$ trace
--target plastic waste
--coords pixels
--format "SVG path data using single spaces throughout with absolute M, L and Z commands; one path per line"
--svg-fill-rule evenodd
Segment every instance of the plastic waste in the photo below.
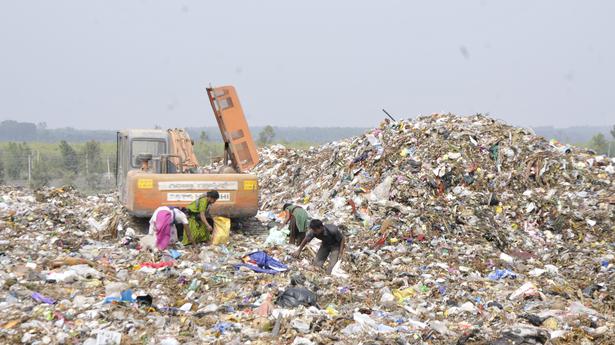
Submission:
M 100 330 L 97 335 L 96 341 L 96 345 L 120 345 L 121 343 L 122 338 L 122 334 L 118 332 L 114 331 L 104 330 Z
M 526 282 L 520 287 L 512 293 L 509 297 L 510 300 L 515 300 L 524 297 L 529 296 L 533 296 L 538 294 L 538 292 L 537 288 L 534 283 L 530 282 Z
M 396 298 L 387 287 L 383 287 L 385 288 L 381 289 L 381 293 L 380 304 L 387 307 L 390 307 L 395 305 Z
M 304 320 L 298 319 L 294 319 L 292 320 L 291 321 L 291 327 L 302 333 L 306 334 L 310 332 L 310 327 L 309 323 L 305 322 Z
M 590 315 L 599 316 L 603 316 L 595 310 L 591 308 L 587 307 L 581 303 L 577 301 L 574 301 L 569 305 L 568 310 L 570 313 L 577 314 L 583 314 Z
M 160 262 L 147 262 L 141 263 L 136 266 L 136 269 L 139 269 L 143 267 L 157 269 L 159 269 L 173 266 L 174 265 L 174 261 L 164 261 Z
M 264 243 L 266 246 L 281 245 L 285 244 L 288 240 L 288 236 L 290 233 L 288 226 L 286 226 L 280 229 L 276 228 L 278 227 L 273 227 L 269 229 L 269 234 Z
M 174 259 L 178 259 L 181 255 L 182 254 L 178 251 L 174 249 L 169 249 L 168 251 L 170 256 Z
M 429 322 L 429 327 L 430 327 L 434 330 L 442 335 L 447 336 L 457 336 L 457 334 L 449 329 L 446 322 L 434 320 Z
M 503 332 L 502 336 L 492 342 L 492 344 L 497 345 L 522 344 L 545 344 L 550 338 L 550 334 L 546 331 L 539 328 L 534 328 L 523 326 L 518 326 Z
M 291 344 L 292 345 L 316 345 L 316 343 L 306 338 L 300 337 L 296 337 Z
M 263 302 L 255 310 L 255 314 L 262 317 L 267 317 L 271 314 L 274 307 L 272 301 L 272 297 L 270 294 L 266 294 L 266 296 Z
M 133 296 L 133 293 L 131 289 L 127 289 L 120 292 L 120 296 L 119 297 L 115 296 L 108 296 L 104 299 L 103 303 L 122 302 L 133 303 L 137 301 Z
M 603 286 L 598 284 L 592 284 L 582 290 L 583 295 L 588 298 L 593 298 L 594 292 L 599 291 L 603 288 Z
M 523 314 L 518 317 L 526 320 L 531 324 L 535 326 L 541 326 L 545 318 L 543 318 L 537 315 L 529 314 Z
M 45 296 L 37 292 L 35 292 L 31 294 L 32 299 L 33 299 L 39 302 L 49 304 L 55 304 L 56 301 L 53 299 Z
M 407 299 L 409 299 L 415 296 L 416 292 L 413 288 L 409 287 L 402 290 L 396 289 L 395 288 L 392 292 L 393 296 L 397 299 L 397 302 L 401 304 L 402 303 Z
M 173 338 L 165 338 L 160 340 L 160 345 L 179 345 L 180 343 L 177 339 Z
M 85 264 L 94 267 L 96 264 L 92 261 L 86 259 L 73 257 L 67 257 L 65 258 L 57 259 L 49 262 L 48 265 L 52 269 L 61 267 L 66 265 L 70 266 L 77 265 L 81 265 Z
M 507 269 L 496 269 L 495 271 L 491 272 L 488 276 L 489 279 L 494 280 L 498 280 L 508 278 L 513 279 L 517 278 L 517 274 Z
M 501 260 L 509 264 L 512 264 L 514 262 L 514 258 L 511 256 L 504 253 L 501 253 L 499 257 L 500 259 Z
M 109 282 L 105 287 L 105 293 L 107 297 L 115 297 L 120 298 L 122 294 L 122 292 L 128 290 L 129 288 L 128 284 L 127 284 L 123 282 Z
M 304 306 L 317 306 L 316 295 L 312 292 L 306 288 L 302 287 L 289 287 L 280 295 L 279 295 L 275 303 L 280 306 L 288 308 L 292 308 L 303 305 Z
M 341 332 L 348 336 L 357 335 L 363 333 L 372 333 L 376 332 L 377 324 L 374 320 L 369 317 L 368 315 L 356 312 L 352 315 L 355 323 L 348 326 Z
M 327 314 L 331 317 L 337 317 L 335 316 L 339 315 L 339 311 L 333 306 L 332 305 L 328 305 L 325 310 Z
M 262 273 L 275 274 L 288 270 L 288 266 L 282 263 L 274 258 L 270 256 L 264 251 L 257 251 L 244 256 L 242 259 L 243 263 L 235 265 L 235 268 L 238 269 L 242 267 L 246 267 L 256 272 Z
M 341 260 L 338 260 L 338 261 L 333 268 L 331 274 L 333 276 L 342 279 L 347 279 L 350 277 L 349 274 L 344 271 L 341 267 Z
M 223 217 L 213 217 L 214 222 L 214 226 L 211 243 L 214 245 L 227 244 L 230 238 L 230 232 L 231 222 L 229 218 Z
M 389 199 L 390 192 L 393 180 L 392 176 L 387 176 L 370 194 L 369 199 L 372 201 L 385 201 Z
M 233 327 L 233 324 L 228 322 L 219 322 L 215 324 L 213 328 L 216 332 L 223 333 L 224 333 L 228 330 Z
M 147 306 L 151 306 L 153 302 L 153 297 L 150 295 L 142 295 L 136 297 L 136 302 L 141 305 Z

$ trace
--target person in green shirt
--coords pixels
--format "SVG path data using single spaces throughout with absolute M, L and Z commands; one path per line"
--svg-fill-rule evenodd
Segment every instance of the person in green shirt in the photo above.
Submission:
M 286 221 L 284 225 L 289 224 L 290 234 L 289 242 L 292 244 L 298 245 L 302 242 L 305 237 L 306 232 L 309 224 L 310 218 L 306 210 L 299 206 L 288 203 L 285 203 L 282 210 L 288 212 L 288 216 Z
M 182 241 L 184 245 L 208 242 L 213 231 L 213 222 L 209 222 L 208 218 L 209 216 L 209 209 L 219 198 L 219 194 L 216 190 L 207 192 L 207 193 L 191 203 L 187 206 L 189 226 L 185 229 Z

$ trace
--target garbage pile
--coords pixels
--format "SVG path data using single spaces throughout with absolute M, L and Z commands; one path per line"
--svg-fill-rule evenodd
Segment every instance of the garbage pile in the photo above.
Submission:
M 306 208 L 311 215 L 345 227 L 351 249 L 341 266 L 350 277 L 346 285 L 352 301 L 338 306 L 343 317 L 355 322 L 338 328 L 344 336 L 365 339 L 403 339 L 410 342 L 473 344 L 615 343 L 613 332 L 615 235 L 615 160 L 539 137 L 528 130 L 511 126 L 482 115 L 466 117 L 439 114 L 400 122 L 386 121 L 364 135 L 305 150 L 293 150 L 277 145 L 261 151 L 261 162 L 254 170 L 259 176 L 262 208 L 271 212 L 262 214 L 263 220 L 274 217 L 285 202 L 294 202 Z
M 279 146 L 262 150 L 262 163 L 255 169 L 260 179 L 262 209 L 256 217 L 271 230 L 260 234 L 261 225 L 246 221 L 231 233 L 228 245 L 181 246 L 178 242 L 163 252 L 143 246 L 148 224 L 128 217 L 114 195 L 85 196 L 69 188 L 50 188 L 34 191 L 0 186 L 0 343 L 116 345 L 139 344 L 355 344 L 615 344 L 614 294 L 615 262 L 613 161 L 578 148 L 564 146 L 482 116 L 464 118 L 447 115 L 436 115 L 411 121 L 387 122 L 362 136 L 303 151 L 288 150 Z M 287 243 L 288 228 L 281 225 L 280 208 L 288 200 L 304 205 L 311 215 L 341 226 L 349 247 L 330 276 L 310 265 L 319 246 L 316 239 L 297 260 L 290 255 L 298 248 Z
M 222 245 L 183 246 L 179 243 L 164 251 L 149 250 L 141 245 L 149 226 L 146 221 L 136 221 L 122 211 L 116 195 L 85 196 L 70 188 L 48 188 L 36 191 L 0 186 L 0 326 L 0 344 L 77 344 L 100 345 L 151 344 L 268 344 L 274 342 L 313 344 L 313 339 L 328 334 L 335 339 L 335 324 L 325 325 L 330 332 L 312 332 L 312 320 L 326 324 L 337 311 L 330 305 L 320 308 L 318 288 L 323 290 L 332 279 L 310 270 L 307 258 L 297 263 L 289 258 L 293 248 L 283 244 L 273 248 L 266 248 L 264 234 L 252 233 L 254 224 L 247 222 L 244 228 L 231 234 L 229 244 Z M 336 301 L 336 295 L 325 300 Z M 304 268 L 305 274 L 297 273 Z

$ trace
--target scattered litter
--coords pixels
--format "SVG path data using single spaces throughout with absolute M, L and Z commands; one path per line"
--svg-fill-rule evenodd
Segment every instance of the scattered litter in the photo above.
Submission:
M 39 302 L 49 304 L 53 304 L 57 302 L 53 299 L 42 295 L 40 293 L 34 292 L 31 296 L 33 299 Z

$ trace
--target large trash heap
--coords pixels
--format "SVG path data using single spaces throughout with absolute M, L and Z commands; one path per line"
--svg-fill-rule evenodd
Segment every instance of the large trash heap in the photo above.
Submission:
M 0 343 L 49 344 L 272 344 L 614 344 L 615 208 L 615 161 L 580 148 L 564 146 L 484 116 L 431 115 L 410 121 L 387 121 L 364 135 L 306 150 L 290 150 L 278 145 L 261 150 L 261 163 L 254 169 L 260 180 L 262 210 L 256 218 L 271 229 L 267 241 L 254 222 L 242 222 L 227 245 L 192 248 L 179 245 L 159 253 L 147 250 L 143 240 L 147 223 L 136 223 L 120 208 L 116 195 L 85 196 L 69 188 L 50 188 L 36 191 L 0 186 Z M 289 256 L 297 248 L 284 242 L 278 214 L 283 203 L 291 201 L 304 206 L 312 216 L 340 225 L 350 245 L 339 266 L 330 277 L 310 266 L 317 240 L 298 260 Z M 241 265 L 243 256 L 261 250 L 253 258 L 274 258 L 289 268 L 284 272 L 260 273 Z

